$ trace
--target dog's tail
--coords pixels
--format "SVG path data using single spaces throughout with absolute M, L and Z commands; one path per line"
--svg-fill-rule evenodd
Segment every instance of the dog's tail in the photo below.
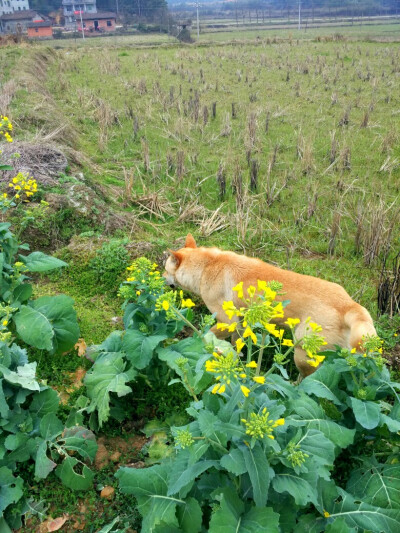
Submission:
M 371 317 L 368 311 L 363 307 L 357 304 L 357 306 L 352 308 L 345 313 L 344 320 L 346 325 L 349 329 L 350 334 L 349 337 L 349 346 L 358 350 L 363 350 L 363 337 L 368 336 L 376 335 L 376 331 Z

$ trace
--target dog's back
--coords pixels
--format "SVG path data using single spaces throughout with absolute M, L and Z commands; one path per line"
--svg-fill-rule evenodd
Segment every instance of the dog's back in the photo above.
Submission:
M 306 333 L 306 321 L 309 317 L 322 326 L 324 336 L 330 348 L 336 345 L 349 348 L 360 348 L 363 336 L 376 334 L 371 316 L 366 309 L 354 301 L 340 285 L 318 278 L 281 269 L 257 259 L 214 248 L 197 247 L 191 235 L 186 247 L 173 253 L 165 268 L 180 286 L 199 295 L 212 313 L 216 313 L 218 321 L 227 322 L 226 315 L 222 308 L 222 302 L 232 300 L 236 306 L 243 306 L 243 301 L 238 299 L 237 294 L 231 289 L 242 281 L 244 291 L 251 285 L 257 286 L 257 280 L 282 282 L 284 295 L 279 299 L 291 301 L 285 309 L 285 318 L 280 323 L 290 318 L 299 318 L 300 322 L 296 330 L 296 335 L 299 339 Z M 315 370 L 307 363 L 306 354 L 297 346 L 295 356 L 296 364 L 303 375 L 307 375 Z

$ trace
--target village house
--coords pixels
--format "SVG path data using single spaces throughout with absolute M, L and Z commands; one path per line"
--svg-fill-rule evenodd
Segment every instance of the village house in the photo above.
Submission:
M 102 32 L 115 31 L 116 17 L 115 13 L 109 12 L 99 12 L 95 14 L 90 14 L 88 13 L 82 14 L 82 19 L 84 31 L 95 32 Z M 78 25 L 78 29 L 81 30 L 80 26 L 81 24 L 80 19 L 80 15 L 76 15 Z
M 35 10 L 22 10 L 11 13 L 3 14 L 0 18 L 0 32 L 2 33 L 17 34 L 26 33 L 27 31 L 28 24 L 35 22 L 40 22 L 49 21 L 48 17 L 41 15 Z
M 81 13 L 82 11 L 82 15 L 87 14 L 93 14 L 97 13 L 96 0 L 62 0 L 62 4 L 64 17 L 65 21 L 65 27 L 68 29 L 76 29 L 76 25 L 79 18 L 80 20 L 80 15 L 75 13 Z
M 29 10 L 29 4 L 28 0 L 0 0 L 0 16 L 4 14 L 7 14 L 19 11 Z
M 28 38 L 39 39 L 52 39 L 53 37 L 52 24 L 51 20 L 47 20 L 43 21 L 35 21 L 27 24 L 27 34 Z

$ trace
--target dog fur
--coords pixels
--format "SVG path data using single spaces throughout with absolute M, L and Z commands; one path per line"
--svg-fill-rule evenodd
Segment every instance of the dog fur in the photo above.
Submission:
M 283 283 L 284 296 L 276 299 L 291 301 L 284 309 L 285 317 L 275 322 L 282 325 L 287 318 L 300 318 L 300 323 L 295 329 L 296 338 L 300 338 L 306 333 L 306 319 L 309 317 L 323 327 L 322 334 L 328 343 L 326 349 L 332 348 L 336 345 L 347 348 L 360 348 L 363 335 L 376 335 L 372 319 L 367 310 L 353 300 L 340 285 L 318 278 L 281 269 L 259 260 L 216 248 L 197 247 L 194 238 L 188 233 L 184 247 L 176 251 L 172 251 L 166 262 L 164 276 L 168 284 L 177 285 L 200 296 L 211 313 L 216 313 L 218 322 L 230 322 L 222 308 L 222 302 L 232 300 L 237 307 L 243 306 L 242 300 L 238 300 L 236 292 L 231 289 L 242 280 L 244 291 L 251 285 L 257 286 L 257 280 L 270 281 L 274 280 Z M 303 378 L 316 370 L 307 363 L 307 354 L 299 347 L 295 347 L 294 361 Z M 219 338 L 228 336 L 214 327 L 213 331 Z

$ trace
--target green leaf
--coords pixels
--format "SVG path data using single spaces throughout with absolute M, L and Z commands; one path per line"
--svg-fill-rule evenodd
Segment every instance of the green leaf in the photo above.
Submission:
M 10 370 L 4 366 L 0 364 L 0 373 L 2 373 L 5 380 L 10 383 L 21 386 L 26 389 L 36 391 L 40 390 L 40 387 L 38 383 L 35 378 L 36 373 L 36 369 L 37 363 L 33 362 L 17 367 L 16 372 Z
M 42 439 L 49 440 L 54 438 L 63 431 L 64 426 L 63 424 L 54 413 L 48 413 L 41 418 L 40 425 L 40 432 Z
M 72 305 L 74 300 L 64 295 L 52 296 L 54 297 L 45 296 L 31 302 L 29 306 L 22 306 L 19 312 L 14 316 L 17 332 L 26 343 L 39 349 L 45 349 L 53 353 L 62 353 L 71 349 L 77 341 L 79 336 L 79 328 L 77 321 L 76 313 Z
M 10 504 L 18 502 L 23 495 L 23 480 L 19 477 L 15 477 L 10 469 L 4 466 L 0 468 L 0 517 L 3 513 L 3 512 Z
M 127 359 L 131 362 L 134 367 L 138 369 L 143 369 L 149 364 L 155 349 L 167 336 L 165 335 L 157 335 L 147 336 L 138 330 L 130 329 L 125 334 L 123 338 L 122 349 L 126 354 Z
M 88 490 L 92 485 L 94 474 L 86 465 L 83 465 L 82 473 L 77 473 L 74 469 L 79 462 L 80 467 L 82 463 L 75 458 L 70 456 L 67 456 L 60 465 L 58 465 L 55 471 L 56 475 L 60 478 L 64 485 L 74 490 Z
M 94 433 L 86 428 L 81 426 L 75 426 L 64 429 L 63 433 L 59 440 L 63 442 L 63 448 L 68 451 L 73 451 L 78 453 L 85 459 L 94 460 L 97 452 L 97 445 Z
M 285 471 L 287 472 L 276 473 L 272 481 L 272 485 L 275 491 L 279 493 L 287 492 L 293 497 L 297 505 L 304 506 L 309 502 L 317 504 L 317 494 L 316 489 L 311 486 L 311 484 L 302 477 L 296 474 L 292 471 Z
M 304 379 L 299 385 L 298 390 L 306 393 L 307 394 L 313 394 L 320 398 L 325 398 L 332 401 L 338 405 L 342 404 L 333 391 L 336 390 L 341 375 L 334 370 L 334 365 L 324 364 L 319 367 L 316 372 Z
M 320 431 L 336 445 L 340 448 L 344 448 L 352 444 L 355 434 L 355 429 L 350 429 L 335 422 L 327 417 L 321 406 L 311 398 L 302 393 L 302 396 L 291 403 L 291 407 L 300 418 L 293 419 L 293 415 L 285 420 L 293 425 L 304 426 L 311 429 L 316 429 Z
M 308 457 L 306 460 L 306 467 L 309 468 L 311 462 L 318 465 L 318 475 L 330 479 L 330 473 L 335 457 L 335 446 L 330 440 L 326 438 L 322 432 L 314 429 L 308 429 L 304 435 L 299 439 L 297 443 L 300 447 L 301 450 L 307 453 Z
M 381 413 L 380 420 L 380 425 L 385 424 L 386 424 L 390 432 L 396 433 L 400 431 L 400 420 L 396 420 L 390 416 L 385 415 Z
M 395 508 L 400 509 L 400 464 L 379 464 L 373 457 L 365 460 L 363 465 L 359 468 L 353 471 L 345 489 L 353 496 L 360 499 L 364 502 L 372 505 L 378 507 L 390 509 Z
M 250 479 L 253 491 L 253 498 L 257 507 L 261 507 L 265 506 L 268 498 L 268 492 L 270 481 L 270 469 L 268 461 L 260 443 L 258 441 L 253 448 L 246 446 L 241 446 L 240 449 L 242 453 Z
M 142 533 L 151 533 L 155 526 L 162 521 L 169 525 L 175 526 L 179 526 L 176 516 L 176 509 L 177 505 L 186 505 L 183 499 L 167 496 L 168 484 L 168 476 L 171 470 L 171 463 L 160 465 L 156 465 L 150 468 L 144 469 L 135 469 L 126 467 L 120 468 L 116 474 L 120 484 L 120 490 L 125 493 L 134 495 L 137 501 L 137 507 L 143 518 L 142 529 Z
M 100 427 L 108 418 L 110 409 L 110 392 L 115 392 L 120 397 L 130 393 L 132 389 L 126 383 L 133 380 L 136 372 L 132 369 L 125 371 L 126 364 L 121 353 L 109 353 L 97 360 L 90 371 L 86 374 L 84 382 L 87 388 L 87 393 L 91 401 L 87 411 L 90 413 L 97 409 Z
M 6 522 L 4 517 L 0 517 L 0 533 L 13 533 L 12 531 Z
M 244 458 L 242 451 L 236 448 L 231 448 L 229 454 L 223 455 L 221 459 L 221 466 L 227 470 L 231 473 L 238 475 L 244 474 L 247 470 L 246 464 Z
M 178 493 L 180 497 L 185 497 L 189 491 L 195 479 L 201 474 L 210 468 L 219 466 L 219 461 L 209 460 L 204 460 L 191 464 L 191 456 L 189 450 L 184 450 L 179 453 L 173 465 L 169 478 L 169 487 L 167 493 L 168 496 L 174 495 Z
M 48 388 L 35 394 L 32 399 L 29 409 L 30 412 L 40 418 L 47 414 L 52 413 L 56 413 L 58 409 L 59 403 L 59 398 L 57 393 L 54 389 Z
M 202 523 L 202 511 L 200 506 L 196 499 L 190 497 L 186 499 L 185 505 L 179 505 L 177 508 L 177 515 L 179 524 L 182 530 L 186 533 L 196 533 L 200 532 Z
M 373 532 L 398 533 L 400 521 L 400 508 L 388 509 L 377 507 L 361 501 L 352 496 L 338 487 L 337 491 L 339 497 L 326 499 L 326 495 L 323 494 L 324 500 L 324 509 L 329 511 L 331 520 L 342 516 L 350 527 L 354 527 Z
M 52 471 L 56 468 L 57 464 L 48 458 L 47 453 L 47 441 L 43 441 L 39 446 L 36 457 L 35 466 L 35 478 L 45 479 L 51 471 Z
M 9 415 L 10 410 L 5 397 L 3 389 L 3 379 L 0 379 L 0 417 L 4 419 L 8 418 L 8 413 Z
M 22 283 L 15 288 L 13 292 L 13 298 L 14 302 L 18 302 L 22 303 L 26 302 L 31 298 L 33 290 L 31 285 L 27 283 Z
M 350 397 L 351 405 L 353 409 L 354 415 L 358 423 L 367 429 L 372 429 L 378 426 L 380 419 L 380 408 L 379 404 L 371 401 L 363 401 L 353 397 Z
M 357 533 L 358 529 L 350 527 L 346 522 L 344 517 L 337 517 L 333 522 L 328 524 L 325 529 L 325 533 Z
M 244 512 L 244 505 L 242 501 L 232 489 L 224 489 L 223 491 L 219 509 L 212 514 L 208 533 L 279 533 L 279 515 L 274 512 L 272 508 L 266 507 L 258 508 L 252 507 L 248 512 Z
M 45 254 L 39 251 L 37 251 L 32 253 L 27 256 L 19 255 L 20 259 L 25 265 L 30 272 L 45 272 L 53 270 L 59 268 L 63 267 L 68 266 L 65 262 L 59 259 Z

